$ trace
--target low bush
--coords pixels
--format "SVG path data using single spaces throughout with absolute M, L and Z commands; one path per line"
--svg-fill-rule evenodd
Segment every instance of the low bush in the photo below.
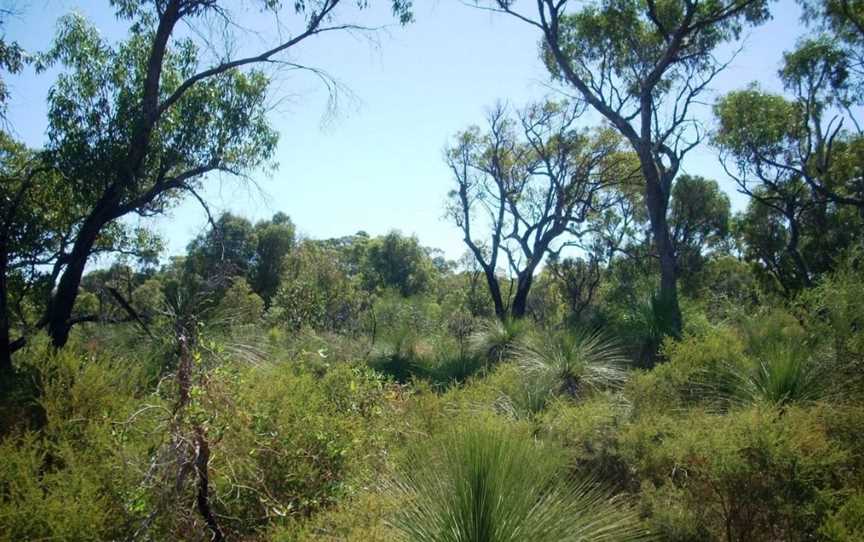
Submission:
M 821 412 L 794 407 L 782 411 L 766 406 L 755 406 L 723 415 L 694 410 L 681 417 L 665 415 L 645 416 L 622 431 L 619 444 L 622 456 L 641 481 L 641 500 L 650 528 L 664 540 L 683 541 L 711 540 L 786 541 L 812 540 L 826 515 L 842 493 L 852 462 L 852 450 L 830 437 Z

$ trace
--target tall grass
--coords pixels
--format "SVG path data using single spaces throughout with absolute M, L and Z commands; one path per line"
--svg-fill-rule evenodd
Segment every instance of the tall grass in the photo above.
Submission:
M 515 359 L 525 372 L 535 377 L 542 377 L 553 386 L 556 393 L 574 398 L 591 391 L 620 387 L 626 379 L 625 369 L 627 358 L 616 342 L 599 331 L 579 331 L 538 336 L 526 341 L 515 350 Z
M 469 347 L 472 353 L 482 357 L 492 364 L 500 362 L 511 357 L 518 341 L 528 334 L 528 324 L 526 320 L 508 318 L 503 320 L 497 319 L 489 320 L 480 325 L 479 329 L 469 337 Z
M 842 397 L 842 386 L 831 385 L 831 366 L 794 349 L 781 348 L 774 350 L 768 355 L 748 367 L 728 365 L 721 371 L 718 388 L 720 400 L 730 405 L 765 403 L 783 407 L 788 404 L 813 402 L 821 400 L 838 399 Z
M 393 486 L 397 499 L 404 504 L 391 522 L 406 540 L 414 542 L 515 542 L 610 541 L 621 542 L 644 539 L 645 534 L 639 526 L 637 514 L 618 499 L 588 479 L 574 483 L 565 481 L 557 457 L 528 437 L 517 434 L 503 426 L 487 425 L 454 431 L 433 446 L 427 445 L 412 457 Z

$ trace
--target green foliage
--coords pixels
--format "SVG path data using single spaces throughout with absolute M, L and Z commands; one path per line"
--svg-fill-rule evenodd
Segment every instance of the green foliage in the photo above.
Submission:
M 255 226 L 257 241 L 256 253 L 251 272 L 250 280 L 254 290 L 264 299 L 265 303 L 269 302 L 277 291 L 284 269 L 286 256 L 293 250 L 296 244 L 295 234 L 295 227 L 288 216 L 282 213 L 278 213 L 273 216 L 272 220 L 259 222 Z
M 394 524 L 408 541 L 463 541 L 468 542 L 520 540 L 549 541 L 582 540 L 638 540 L 646 534 L 639 528 L 636 515 L 591 479 L 571 482 L 562 481 L 560 463 L 551 448 L 539 445 L 526 436 L 507 428 L 492 424 L 458 429 L 445 435 L 436 446 L 423 445 L 400 471 L 393 490 L 403 504 L 394 517 Z
M 864 363 L 864 331 L 861 324 L 862 317 L 861 308 L 864 303 L 864 293 L 859 285 L 864 278 L 861 267 L 860 250 L 854 252 L 840 264 L 837 271 L 830 276 L 825 278 L 814 288 L 803 293 L 795 301 L 796 312 L 803 320 L 803 326 L 811 343 L 825 349 L 835 360 L 834 368 L 838 382 L 843 381 L 854 384 L 860 384 L 862 363 Z
M 864 495 L 852 495 L 847 502 L 834 513 L 827 518 L 819 530 L 819 534 L 828 542 L 852 542 L 864 538 Z
M 841 390 L 829 386 L 831 375 L 831 366 L 820 362 L 797 350 L 784 348 L 770 353 L 767 358 L 763 358 L 750 367 L 743 368 L 735 366 L 724 368 L 718 376 L 721 397 L 732 404 L 749 404 L 761 402 L 782 407 L 791 403 L 803 403 L 839 397 Z
M 664 339 L 677 336 L 675 321 L 676 306 L 659 295 L 653 293 L 638 300 L 629 314 L 625 314 L 623 324 L 623 332 L 628 343 L 637 349 L 636 353 L 638 361 L 643 367 L 650 367 L 655 363 Z
M 570 464 L 579 472 L 590 472 L 612 486 L 625 488 L 634 485 L 632 468 L 624 461 L 620 451 L 620 433 L 630 418 L 630 408 L 620 397 L 609 394 L 598 394 L 577 403 L 559 400 L 551 402 L 539 420 L 542 435 L 562 446 Z
M 434 278 L 435 270 L 427 253 L 420 245 L 416 237 L 404 237 L 398 232 L 393 231 L 382 237 L 371 240 L 365 245 L 361 272 L 364 278 L 364 287 L 371 291 L 393 288 L 406 297 L 424 293 L 429 289 Z
M 568 59 L 582 70 L 581 77 L 592 80 L 590 68 L 604 61 L 610 64 L 608 68 L 620 82 L 621 91 L 636 95 L 642 87 L 641 82 L 660 61 L 668 45 L 665 32 L 675 31 L 682 27 L 689 36 L 678 54 L 681 60 L 662 72 L 655 99 L 659 99 L 688 76 L 688 68 L 695 71 L 711 69 L 706 57 L 716 47 L 726 41 L 737 39 L 745 24 L 757 24 L 767 19 L 769 15 L 766 2 L 742 2 L 739 9 L 734 9 L 726 2 L 693 5 L 673 1 L 647 5 L 636 0 L 623 1 L 605 1 L 587 6 L 574 13 L 562 17 L 559 46 Z M 564 77 L 547 50 L 547 64 L 554 77 Z M 600 72 L 593 76 L 599 80 Z
M 35 429 L 20 428 L 3 435 L 0 447 L 5 459 L 0 467 L 0 540 L 31 540 L 53 538 L 68 540 L 121 539 L 131 523 L 143 521 L 142 498 L 135 490 L 147 466 L 145 459 L 148 448 L 157 445 L 153 414 L 161 407 L 160 401 L 154 399 L 149 410 L 141 410 L 134 396 L 143 391 L 140 369 L 133 363 L 118 359 L 111 361 L 86 356 L 67 350 L 55 355 L 36 347 L 28 352 L 24 367 L 37 382 L 42 423 Z
M 224 374 L 221 392 L 206 409 L 209 429 L 217 443 L 211 466 L 214 497 L 224 516 L 237 519 L 228 522 L 235 530 L 250 532 L 283 518 L 303 517 L 333 504 L 338 498 L 352 493 L 378 466 L 383 459 L 380 437 L 375 434 L 385 410 L 384 384 L 370 372 L 344 364 L 333 365 L 321 378 L 283 363 L 257 369 Z
M 781 413 L 772 407 L 759 406 L 720 416 L 695 410 L 678 417 L 663 415 L 648 416 L 623 431 L 620 443 L 622 456 L 642 480 L 640 492 L 649 527 L 663 539 L 678 541 L 715 540 L 809 540 L 814 536 L 824 514 L 843 482 L 844 473 L 850 466 L 850 450 L 830 439 L 825 422 L 831 411 L 812 411 L 791 407 Z
M 305 242 L 288 256 L 281 286 L 272 300 L 267 316 L 271 324 L 293 330 L 298 330 L 304 327 L 333 331 L 342 330 L 356 330 L 360 322 L 360 315 L 367 305 L 366 295 L 361 291 L 356 280 L 345 273 L 332 249 Z
M 702 269 L 705 264 L 705 253 L 720 248 L 729 234 L 730 204 L 728 196 L 720 190 L 716 182 L 697 176 L 681 175 L 676 181 L 672 190 L 669 213 L 670 231 L 678 262 L 680 276 L 685 286 L 685 291 L 694 289 L 693 279 Z
M 216 308 L 218 323 L 223 324 L 233 325 L 252 324 L 259 322 L 264 312 L 264 302 L 251 288 L 244 278 L 236 278 L 226 291 Z
M 257 237 L 252 225 L 247 219 L 233 215 L 229 213 L 223 213 L 211 229 L 192 240 L 187 248 L 187 257 L 185 261 L 188 271 L 207 279 L 220 276 L 225 277 L 244 276 L 248 273 L 257 245 Z
M 635 412 L 639 415 L 671 409 L 679 409 L 705 399 L 708 392 L 704 381 L 717 375 L 721 371 L 728 367 L 744 367 L 749 366 L 750 361 L 746 353 L 746 346 L 738 331 L 728 326 L 717 326 L 704 335 L 688 335 L 679 341 L 666 341 L 663 346 L 663 354 L 666 361 L 649 371 L 638 374 L 628 382 L 626 390 Z

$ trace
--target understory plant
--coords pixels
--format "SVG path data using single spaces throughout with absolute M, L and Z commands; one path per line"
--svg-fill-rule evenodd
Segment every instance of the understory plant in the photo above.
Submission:
M 620 387 L 626 379 L 625 367 L 627 360 L 617 343 L 599 331 L 577 331 L 553 334 L 539 335 L 522 342 L 514 351 L 516 361 L 526 375 L 544 380 L 552 386 L 555 393 L 572 398 L 579 397 L 591 391 Z
M 414 542 L 517 542 L 609 541 L 622 542 L 645 539 L 646 534 L 639 525 L 638 516 L 624 501 L 614 496 L 592 479 L 568 480 L 560 459 L 563 455 L 499 422 L 488 421 L 451 431 L 431 446 L 426 442 L 423 447 L 414 452 L 400 471 L 392 490 L 402 505 L 393 517 L 392 524 L 402 534 L 402 539 Z

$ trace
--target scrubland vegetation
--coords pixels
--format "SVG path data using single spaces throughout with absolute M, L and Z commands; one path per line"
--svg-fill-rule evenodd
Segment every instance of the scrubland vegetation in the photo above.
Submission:
M 231 15 L 214 1 L 111 2 L 119 18 L 130 23 L 128 39 L 111 44 L 80 16 L 65 17 L 49 50 L 31 54 L 4 38 L 0 54 L 5 76 L 33 67 L 59 70 L 49 97 L 49 137 L 43 149 L 29 149 L 5 131 L 1 139 L 0 265 L 0 540 L 199 540 L 499 542 L 512 541 L 862 541 L 864 536 L 864 199 L 860 132 L 862 4 L 850 1 L 806 3 L 809 33 L 783 60 L 781 96 L 753 85 L 717 98 L 711 131 L 692 116 L 713 78 L 725 68 L 716 51 L 770 16 L 772 4 L 754 1 L 604 1 L 591 4 L 497 2 L 484 6 L 538 27 L 541 60 L 566 95 L 519 107 L 492 106 L 485 126 L 458 127 L 444 154 L 452 191 L 443 206 L 467 251 L 459 262 L 401 232 L 322 239 L 300 236 L 287 214 L 255 223 L 230 213 L 212 214 L 200 191 L 216 171 L 243 177 L 269 164 L 278 133 L 267 118 L 268 77 L 258 69 L 304 40 L 324 39 L 328 32 L 361 29 L 338 23 L 366 4 L 264 2 L 264 14 L 285 13 L 303 22 L 292 36 L 250 56 L 213 60 L 194 38 L 173 35 L 175 24 Z M 188 195 L 208 210 L 209 225 L 180 256 L 165 259 L 160 238 L 127 219 L 163 214 Z M 734 179 L 749 202 L 737 213 L 716 181 L 678 171 L 686 154 L 699 145 L 718 152 L 717 171 Z M 411 3 L 395 1 L 392 12 L 403 25 L 412 22 Z M 589 109 L 605 120 L 595 128 L 584 124 Z

